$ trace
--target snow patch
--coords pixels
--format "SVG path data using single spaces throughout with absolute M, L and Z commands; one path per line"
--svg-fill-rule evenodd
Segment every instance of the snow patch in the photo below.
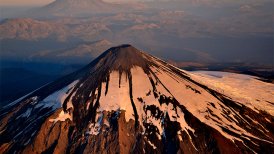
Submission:
M 56 119 L 51 119 L 48 121 L 56 123 L 58 121 L 66 121 L 66 119 L 69 119 L 71 122 L 73 119 L 73 118 L 72 114 L 68 113 L 66 113 L 62 110 L 59 115 Z
M 228 96 L 240 103 L 252 109 L 258 113 L 258 109 L 269 113 L 274 116 L 274 107 L 270 102 L 274 102 L 274 84 L 260 81 L 258 78 L 253 76 L 233 73 L 213 71 L 194 71 L 196 72 L 191 72 L 191 76 L 196 80 L 221 93 L 225 93 Z
M 109 83 L 108 86 L 108 90 L 107 95 L 105 95 L 106 85 L 106 83 L 102 83 L 101 95 L 100 100 L 100 107 L 96 110 L 101 112 L 104 111 L 111 111 L 124 110 L 125 112 L 125 116 L 127 123 L 130 119 L 134 119 L 134 114 L 130 99 L 129 90 L 129 84 L 127 76 L 123 73 L 121 76 L 120 88 L 119 85 L 119 73 L 118 71 L 114 71 L 110 73 Z
M 16 119 L 23 118 L 28 118 L 31 114 L 33 110 L 33 108 L 28 108 L 24 113 L 17 117 L 16 118 Z M 30 104 L 35 105 L 38 101 L 38 97 L 36 96 L 31 98 L 30 99 L 31 104 L 30 102 Z
M 103 122 L 103 117 L 104 117 L 103 113 L 99 113 L 97 114 L 96 115 L 96 123 L 90 123 L 89 127 L 89 131 L 86 132 L 86 134 L 93 135 L 98 135 L 100 133 Z
M 73 87 L 77 84 L 79 80 L 77 80 L 73 82 L 67 86 L 56 92 L 50 95 L 43 100 L 38 103 L 35 107 L 36 108 L 41 108 L 39 107 L 46 108 L 52 108 L 50 109 L 55 110 L 62 107 L 62 105 L 64 102 L 64 101 L 69 94 Z M 68 105 L 70 107 L 72 106 L 69 102 Z
M 154 149 L 158 148 L 151 142 L 150 141 L 149 139 L 148 142 L 152 147 Z
M 229 121 L 224 115 L 223 108 L 219 105 L 221 104 L 225 105 L 205 90 L 198 86 L 193 83 L 189 82 L 186 80 L 182 80 L 176 81 L 172 75 L 173 74 L 176 76 L 176 74 L 163 70 L 157 70 L 153 69 L 153 71 L 158 73 L 157 76 L 159 79 L 166 87 L 170 92 L 174 98 L 179 101 L 180 104 L 184 105 L 189 112 L 190 112 L 202 122 L 208 125 L 217 130 L 224 136 L 229 139 L 233 141 L 237 138 L 225 132 L 222 128 L 226 128 L 235 133 L 240 134 L 238 135 L 244 134 L 250 138 L 254 138 L 259 139 L 242 128 L 237 125 L 234 121 Z M 194 131 L 189 128 L 182 117 L 184 115 L 179 115 L 179 119 L 180 123 L 185 129 L 185 131 L 189 130 Z M 226 108 L 233 116 L 237 116 L 244 120 L 237 112 L 230 108 Z M 197 90 L 201 93 L 195 93 L 195 91 L 190 90 L 186 88 L 186 84 Z M 207 102 L 211 102 L 215 107 L 213 107 Z M 169 72 L 171 75 L 168 75 Z M 210 109 L 212 112 L 211 114 Z M 214 83 L 214 81 L 211 82 Z

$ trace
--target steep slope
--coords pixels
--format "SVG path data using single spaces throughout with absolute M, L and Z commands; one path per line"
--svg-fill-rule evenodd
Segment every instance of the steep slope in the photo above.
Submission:
M 274 132 L 274 116 L 267 112 L 247 106 L 248 102 L 238 102 L 227 96 L 208 87 L 198 82 L 197 77 L 164 62 L 129 45 L 124 45 L 110 48 L 87 66 L 78 71 L 49 84 L 20 99 L 1 109 L 0 138 L 0 153 L 18 152 L 29 153 L 138 153 L 268 153 L 273 152 Z M 273 96 L 266 99 L 272 104 L 274 100 Z

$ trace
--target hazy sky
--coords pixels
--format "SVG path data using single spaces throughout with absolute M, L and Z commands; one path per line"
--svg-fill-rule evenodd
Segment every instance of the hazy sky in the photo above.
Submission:
M 38 5 L 42 5 L 50 3 L 51 2 L 55 0 L 0 0 L 0 6 L 23 6 Z

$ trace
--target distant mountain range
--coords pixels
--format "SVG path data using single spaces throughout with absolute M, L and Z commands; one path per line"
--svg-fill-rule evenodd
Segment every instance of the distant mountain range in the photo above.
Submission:
M 93 42 L 89 42 L 81 43 L 70 48 L 66 48 L 57 50 L 47 50 L 37 51 L 37 53 L 33 53 L 30 57 L 32 59 L 44 59 L 45 61 L 49 60 L 52 61 L 57 62 L 57 61 L 61 63 L 64 62 L 68 63 L 71 59 L 73 61 L 78 60 L 80 64 L 81 63 L 89 63 L 87 62 L 91 59 L 94 59 L 102 53 L 102 51 L 104 51 L 109 48 L 113 45 L 113 43 L 107 40 L 100 40 Z
M 62 42 L 66 41 L 70 38 L 77 37 L 94 36 L 95 38 L 98 34 L 103 35 L 104 32 L 110 32 L 110 30 L 105 24 L 96 22 L 96 23 L 88 21 L 83 20 L 72 19 L 72 18 L 56 20 L 40 20 L 29 18 L 17 18 L 15 19 L 8 19 L 1 22 L 0 29 L 1 34 L 0 35 L 0 39 L 9 39 L 26 40 L 35 41 L 43 39 L 55 39 Z
M 105 39 L 115 44 L 121 44 L 122 42 L 133 43 L 140 47 L 152 52 L 158 56 L 176 61 L 207 62 L 260 62 L 272 64 L 272 38 L 267 36 L 261 36 L 262 32 L 257 36 L 251 36 L 247 33 L 248 36 L 238 36 L 241 32 L 239 28 L 235 34 L 219 31 L 222 24 L 211 24 L 187 13 L 182 11 L 159 11 L 148 15 L 144 13 L 120 13 L 112 15 L 90 17 L 88 18 L 69 18 L 47 19 L 42 19 L 20 18 L 3 20 L 0 24 L 1 58 L 7 58 L 28 59 L 33 55 L 39 55 L 41 50 L 44 53 L 54 51 L 60 51 L 77 47 L 78 45 Z M 253 31 L 244 25 L 242 25 L 247 31 Z M 264 33 L 269 34 L 270 32 Z
M 139 47 L 147 50 L 160 57 L 175 61 L 213 63 L 211 62 L 240 63 L 252 62 L 272 65 L 273 57 L 273 27 L 272 20 L 273 12 L 270 3 L 266 3 L 268 0 L 256 3 L 252 1 L 231 2 L 224 0 L 219 2 L 211 0 L 183 1 L 156 2 L 146 3 L 147 7 L 137 7 L 140 3 L 135 4 L 113 3 L 97 0 L 57 0 L 50 4 L 41 8 L 34 10 L 28 18 L 15 18 L 2 20 L 0 24 L 1 58 L 25 60 L 34 55 L 39 55 L 41 51 L 45 54 L 54 51 L 64 52 L 62 50 L 76 48 L 80 44 L 84 44 L 104 39 L 108 40 L 114 44 L 129 43 L 135 44 Z M 207 5 L 206 4 L 214 4 L 218 3 L 218 7 Z M 112 8 L 118 12 L 108 13 L 114 11 L 108 7 Z M 146 8 L 139 12 L 139 8 Z M 232 4 L 228 6 L 219 4 L 228 4 Z M 196 6 L 196 4 L 205 4 L 200 6 Z M 52 15 L 52 19 L 47 17 Z
M 37 17 L 81 17 L 93 15 L 104 14 L 109 14 L 123 12 L 135 11 L 139 11 L 145 8 L 145 5 L 140 3 L 134 2 L 136 3 L 130 2 L 132 3 L 122 3 L 106 2 L 102 0 L 57 0 L 45 6 L 35 10 L 32 10 L 29 14 L 30 16 Z

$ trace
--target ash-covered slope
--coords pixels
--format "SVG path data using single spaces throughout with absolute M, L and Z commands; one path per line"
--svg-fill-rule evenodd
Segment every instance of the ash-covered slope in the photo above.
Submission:
M 274 117 L 267 112 L 249 107 L 246 102 L 239 102 L 220 93 L 198 82 L 197 77 L 164 62 L 129 45 L 122 45 L 108 50 L 84 68 L 47 85 L 1 109 L 0 138 L 0 153 L 7 153 L 20 152 L 25 153 L 145 153 L 272 153 L 274 138 Z M 273 104 L 273 98 L 266 98 Z

